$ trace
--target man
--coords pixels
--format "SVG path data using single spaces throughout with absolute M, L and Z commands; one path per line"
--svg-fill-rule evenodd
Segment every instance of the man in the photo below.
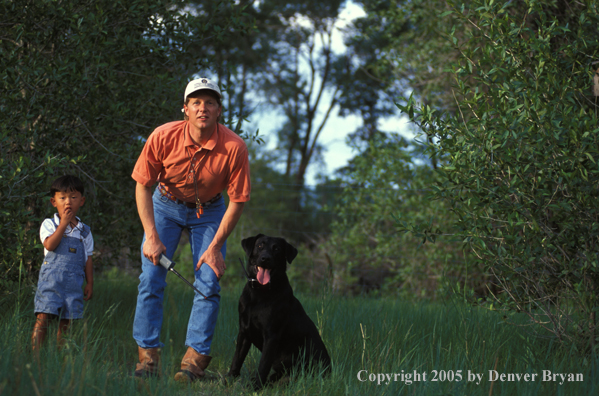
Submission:
M 158 349 L 163 346 L 159 339 L 163 316 L 162 302 L 167 270 L 158 264 L 161 253 L 172 259 L 183 229 L 188 229 L 195 270 L 195 285 L 206 297 L 195 295 L 186 338 L 187 350 L 182 360 L 181 369 L 175 376 L 176 381 L 191 382 L 201 378 L 211 359 L 209 354 L 220 302 L 219 281 L 225 270 L 226 240 L 236 225 L 250 196 L 250 182 L 248 152 L 244 141 L 232 131 L 218 123 L 221 113 L 221 94 L 217 85 L 209 79 L 201 78 L 190 82 L 185 89 L 184 106 L 185 120 L 168 123 L 157 128 L 149 137 L 131 175 L 136 182 L 136 202 L 144 230 L 142 245 L 142 266 L 133 331 L 133 335 L 139 347 L 139 359 L 134 376 L 145 377 L 158 375 Z M 230 202 L 226 209 L 221 192 L 226 188 Z M 153 193 L 152 188 L 156 181 L 160 182 Z

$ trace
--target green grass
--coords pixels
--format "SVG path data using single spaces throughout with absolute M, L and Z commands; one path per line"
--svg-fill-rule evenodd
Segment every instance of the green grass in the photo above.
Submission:
M 597 369 L 599 361 L 586 360 L 573 352 L 562 349 L 554 342 L 529 337 L 525 329 L 504 324 L 501 316 L 496 313 L 452 303 L 414 303 L 392 299 L 342 298 L 324 294 L 320 296 L 297 295 L 320 330 L 333 360 L 333 374 L 325 378 L 300 374 L 283 383 L 277 383 L 260 393 L 266 395 L 588 395 L 598 393 Z M 241 379 L 226 384 L 220 380 L 227 372 L 233 355 L 237 330 L 237 300 L 241 290 L 240 285 L 223 288 L 220 313 L 212 350 L 213 359 L 208 371 L 211 380 L 187 385 L 176 384 L 172 378 L 185 351 L 184 340 L 193 293 L 180 280 L 169 274 L 165 305 L 165 318 L 161 337 L 165 345 L 161 353 L 162 378 L 140 381 L 130 377 L 137 359 L 137 348 L 131 334 L 137 291 L 137 280 L 122 275 L 96 279 L 94 298 L 86 305 L 85 319 L 74 323 L 67 348 L 59 352 L 51 336 L 42 351 L 39 363 L 35 361 L 29 349 L 29 341 L 34 321 L 31 292 L 22 296 L 20 309 L 16 303 L 0 315 L 0 395 L 252 395 L 247 385 L 250 375 L 256 368 L 260 355 L 254 347 L 246 360 Z M 427 373 L 427 380 L 406 384 L 399 379 L 388 384 L 358 380 L 357 375 L 361 369 L 369 373 Z M 494 369 L 501 373 L 537 373 L 536 382 L 489 382 L 488 371 Z M 542 382 L 542 370 L 563 373 L 581 373 L 584 377 L 584 382 Z M 462 381 L 432 381 L 433 370 L 456 373 L 462 369 Z M 468 382 L 467 371 L 483 374 L 482 383 Z

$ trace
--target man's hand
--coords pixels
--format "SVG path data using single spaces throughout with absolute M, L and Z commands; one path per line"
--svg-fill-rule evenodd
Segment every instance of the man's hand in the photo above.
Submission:
M 93 294 L 93 284 L 87 283 L 84 289 L 84 300 L 87 301 L 91 299 Z
M 211 245 L 203 254 L 200 258 L 196 266 L 196 272 L 204 262 L 212 268 L 216 275 L 218 280 L 223 276 L 226 268 L 225 262 L 222 254 L 220 249 L 215 247 Z
M 154 265 L 159 265 L 160 255 L 166 252 L 166 248 L 164 244 L 160 240 L 158 236 L 150 237 L 146 236 L 146 239 L 144 243 L 142 251 L 144 256 L 148 259 L 153 262 Z
M 208 264 L 213 270 L 219 280 L 224 274 L 226 267 L 223 256 L 221 252 L 222 247 L 233 230 L 239 219 L 243 211 L 244 203 L 229 202 L 229 205 L 213 240 L 206 251 L 202 255 L 196 265 L 196 271 L 199 270 L 200 266 L 204 263 Z

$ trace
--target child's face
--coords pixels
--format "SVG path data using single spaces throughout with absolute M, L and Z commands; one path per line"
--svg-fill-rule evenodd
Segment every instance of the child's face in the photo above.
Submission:
M 56 192 L 54 196 L 50 199 L 52 204 L 57 210 L 60 218 L 70 217 L 74 218 L 78 211 L 83 205 L 85 201 L 85 197 L 78 191 L 70 191 L 66 192 Z

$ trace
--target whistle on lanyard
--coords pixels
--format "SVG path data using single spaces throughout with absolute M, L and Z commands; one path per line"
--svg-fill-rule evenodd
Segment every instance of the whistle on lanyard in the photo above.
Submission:
M 200 199 L 197 199 L 196 204 L 196 214 L 198 219 L 201 217 L 199 216 L 203 214 L 203 208 L 199 200 Z

